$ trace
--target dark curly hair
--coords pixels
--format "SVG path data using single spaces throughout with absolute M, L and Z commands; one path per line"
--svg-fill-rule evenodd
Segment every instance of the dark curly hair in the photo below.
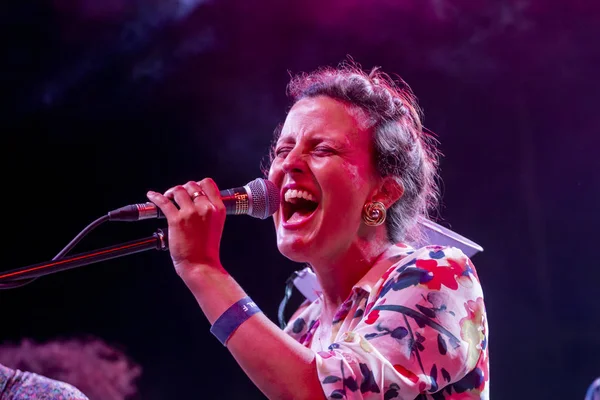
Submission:
M 393 243 L 403 241 L 416 242 L 422 238 L 417 225 L 419 218 L 428 218 L 430 210 L 436 208 L 438 196 L 437 173 L 439 152 L 436 147 L 437 142 L 431 133 L 425 130 L 422 124 L 422 112 L 410 87 L 399 77 L 395 80 L 375 66 L 370 72 L 364 71 L 360 65 L 351 60 L 341 63 L 337 68 L 329 67 L 321 67 L 310 73 L 300 73 L 292 77 L 287 87 L 287 94 L 292 100 L 292 106 L 301 99 L 322 96 L 328 96 L 360 110 L 366 117 L 364 128 L 371 131 L 374 151 L 374 162 L 380 175 L 384 177 L 392 176 L 405 189 L 402 197 L 387 210 L 386 226 L 389 240 Z M 276 143 L 281 131 L 281 125 L 276 129 L 273 143 Z M 273 160 L 272 148 L 270 160 Z
M 122 351 L 97 338 L 92 337 L 80 338 L 57 339 L 45 342 L 39 343 L 31 339 L 24 339 L 17 343 L 4 343 L 0 345 L 0 363 L 10 368 L 36 373 L 43 376 L 71 384 L 81 391 L 91 400 L 131 400 L 139 398 L 136 380 L 141 376 L 141 367 L 134 362 Z

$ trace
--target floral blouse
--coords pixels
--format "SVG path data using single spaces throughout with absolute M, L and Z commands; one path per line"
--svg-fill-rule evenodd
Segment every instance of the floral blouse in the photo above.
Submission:
M 303 345 L 315 351 L 318 373 L 325 395 L 330 399 L 399 399 L 465 400 L 489 398 L 488 328 L 482 290 L 476 271 L 470 260 L 460 249 L 452 247 L 430 246 L 415 250 L 403 244 L 398 244 L 389 248 L 362 279 L 355 285 L 349 297 L 338 309 L 331 324 L 331 336 L 321 327 L 322 295 L 311 303 L 305 302 L 284 330 Z
M 23 371 L 16 369 L 12 369 L 0 364 L 0 400 L 26 400 L 30 399 L 41 400 L 90 400 L 84 394 L 74 387 L 66 383 L 48 378 L 31 372 Z

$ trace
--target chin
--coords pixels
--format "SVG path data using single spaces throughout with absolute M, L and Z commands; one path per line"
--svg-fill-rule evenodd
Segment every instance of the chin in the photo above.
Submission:
M 281 254 L 292 261 L 300 263 L 310 263 L 311 255 L 314 257 L 315 253 L 312 243 L 304 237 L 288 235 L 284 237 L 278 237 L 277 246 Z

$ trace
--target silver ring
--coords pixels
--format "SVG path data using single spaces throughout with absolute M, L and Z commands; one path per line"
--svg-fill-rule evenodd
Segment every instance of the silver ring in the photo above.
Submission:
M 205 196 L 205 193 L 202 191 L 197 191 L 193 193 L 191 197 L 192 201 L 193 201 L 197 198 L 201 196 Z

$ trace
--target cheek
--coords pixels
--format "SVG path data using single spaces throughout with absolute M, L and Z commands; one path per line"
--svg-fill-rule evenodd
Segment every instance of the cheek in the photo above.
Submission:
M 327 213 L 335 221 L 334 225 L 341 225 L 347 228 L 355 224 L 360 222 L 362 209 L 364 204 L 367 200 L 371 186 L 369 178 L 366 171 L 358 165 L 352 164 L 344 164 L 338 169 L 338 173 L 328 176 L 327 182 L 323 183 L 331 190 L 327 190 L 329 202 Z
M 280 167 L 279 168 L 275 159 L 271 165 L 268 172 L 267 177 L 268 180 L 273 183 L 280 189 L 282 183 L 283 177 L 282 171 Z M 273 221 L 277 227 L 279 216 L 279 207 L 273 216 Z
M 344 179 L 337 178 L 337 185 L 343 185 L 346 195 L 354 198 L 361 203 L 365 201 L 371 189 L 372 176 L 370 171 L 363 165 L 359 164 L 352 164 L 349 163 L 341 165 L 343 173 Z
M 359 192 L 364 192 L 366 187 L 368 189 L 371 176 L 371 172 L 368 167 L 361 162 L 358 163 L 352 162 L 337 161 L 333 162 L 313 165 L 313 170 L 323 189 L 333 194 L 343 191 L 343 195 L 348 195 L 348 191 Z M 325 189 L 330 187 L 332 190 Z
M 349 166 L 339 173 L 328 176 L 327 182 L 324 182 L 327 188 L 325 195 L 327 200 L 327 213 L 341 224 L 351 223 L 359 215 L 367 195 L 366 189 L 367 187 L 366 182 L 360 175 L 356 167 Z
M 279 164 L 278 160 L 276 158 L 271 164 L 270 168 L 269 169 L 267 179 L 272 182 L 278 184 L 277 180 L 281 178 L 281 169 L 278 164 Z
M 360 169 L 357 165 L 347 164 L 343 166 L 349 182 L 353 189 L 359 189 L 363 186 L 364 180 L 360 173 Z

